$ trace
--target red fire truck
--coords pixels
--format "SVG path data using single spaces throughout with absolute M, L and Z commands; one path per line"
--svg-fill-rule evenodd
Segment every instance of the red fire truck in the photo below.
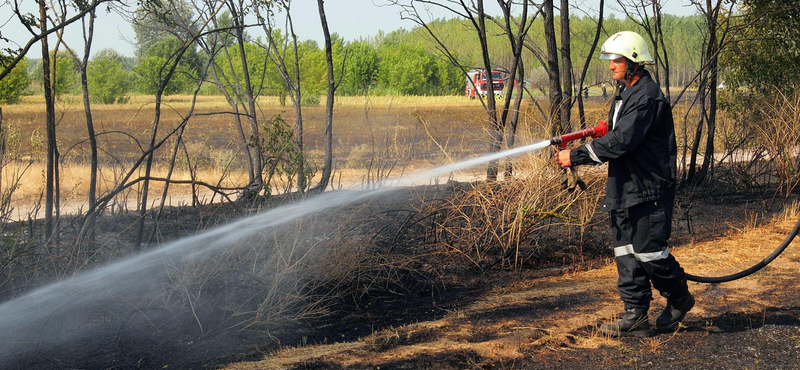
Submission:
M 486 96 L 489 88 L 488 85 L 488 77 L 485 69 L 473 69 L 467 73 L 467 76 L 465 86 L 465 96 L 472 98 L 476 98 L 476 94 L 480 94 L 482 96 Z M 504 88 L 504 73 L 499 70 L 491 70 L 492 86 L 495 95 L 499 95 L 503 94 Z

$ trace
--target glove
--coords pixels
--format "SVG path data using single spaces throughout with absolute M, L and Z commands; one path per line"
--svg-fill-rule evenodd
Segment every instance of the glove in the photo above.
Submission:
M 581 179 L 575 170 L 571 167 L 563 169 L 565 170 L 562 173 L 562 188 L 567 190 L 570 192 L 574 192 L 576 188 L 580 188 L 582 190 L 586 191 L 586 186 L 585 182 Z

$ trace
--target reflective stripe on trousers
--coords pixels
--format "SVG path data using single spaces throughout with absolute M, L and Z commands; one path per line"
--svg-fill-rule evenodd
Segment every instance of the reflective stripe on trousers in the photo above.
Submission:
M 644 262 L 649 262 L 658 260 L 665 259 L 669 256 L 669 249 L 668 247 L 660 251 L 656 252 L 638 253 L 634 252 L 633 245 L 631 244 L 620 246 L 614 248 L 614 253 L 616 257 L 632 254 L 637 261 Z

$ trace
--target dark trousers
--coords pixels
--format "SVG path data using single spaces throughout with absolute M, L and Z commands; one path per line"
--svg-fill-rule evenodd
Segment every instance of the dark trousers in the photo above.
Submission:
M 673 256 L 669 253 L 668 242 L 671 232 L 671 223 L 673 207 L 673 201 L 649 201 L 626 209 L 612 210 L 610 216 L 613 235 L 615 258 L 618 271 L 618 290 L 626 308 L 639 307 L 648 307 L 652 298 L 651 283 L 668 301 L 681 300 L 688 292 L 685 273 Z

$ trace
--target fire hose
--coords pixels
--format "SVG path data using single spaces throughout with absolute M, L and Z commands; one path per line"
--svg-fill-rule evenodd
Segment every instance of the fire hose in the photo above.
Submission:
M 688 280 L 701 283 L 708 283 L 712 284 L 728 282 L 742 278 L 752 274 L 760 270 L 776 259 L 791 243 L 800 231 L 800 220 L 799 218 L 794 227 L 780 245 L 774 251 L 761 261 L 746 269 L 733 274 L 717 277 L 709 277 L 686 274 Z M 605 135 L 609 129 L 606 121 L 602 120 L 598 126 L 588 128 L 554 137 L 550 139 L 551 145 L 555 145 L 560 149 L 566 148 L 567 144 L 572 141 L 588 137 L 595 138 L 599 138 Z

